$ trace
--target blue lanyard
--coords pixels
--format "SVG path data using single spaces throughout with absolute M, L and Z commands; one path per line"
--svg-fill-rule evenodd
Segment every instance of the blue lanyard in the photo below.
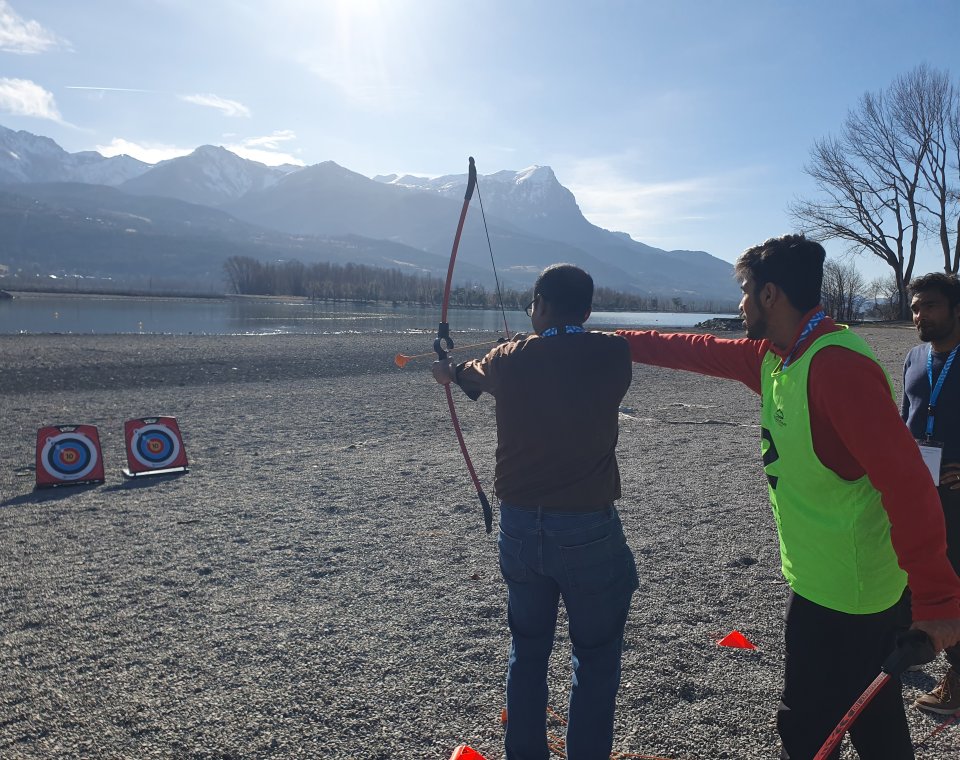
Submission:
M 826 316 L 824 310 L 818 310 L 810 319 L 804 327 L 800 335 L 789 353 L 784 360 L 782 366 L 784 371 L 792 360 L 794 355 L 799 347 L 820 323 Z
M 928 349 L 926 368 L 927 374 L 931 389 L 927 412 L 926 438 L 930 439 L 933 434 L 934 426 L 935 408 L 946 377 L 951 367 L 960 345 L 957 345 L 950 353 L 939 375 L 935 384 L 933 380 L 932 357 L 932 345 Z
M 573 325 L 566 325 L 564 328 L 564 333 L 569 334 L 584 333 L 585 331 L 584 327 Z M 559 334 L 559 329 L 556 327 L 549 327 L 540 334 L 540 337 L 551 337 Z

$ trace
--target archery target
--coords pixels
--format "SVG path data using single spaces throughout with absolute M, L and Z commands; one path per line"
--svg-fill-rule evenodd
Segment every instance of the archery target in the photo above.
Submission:
M 186 469 L 187 461 L 179 429 L 175 419 L 171 417 L 158 417 L 129 420 L 125 423 L 125 433 L 129 470 L 133 473 L 145 473 L 159 470 Z
M 58 485 L 72 483 L 104 482 L 103 467 L 99 438 L 96 427 L 84 425 L 77 426 L 56 426 L 43 428 L 38 431 L 36 473 L 38 486 Z

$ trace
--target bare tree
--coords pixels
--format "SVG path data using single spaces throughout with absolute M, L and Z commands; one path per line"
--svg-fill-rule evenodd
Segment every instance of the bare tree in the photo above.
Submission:
M 261 266 L 257 260 L 248 257 L 232 256 L 224 264 L 225 272 L 231 292 L 238 294 L 247 294 L 255 292 Z
M 929 70 L 925 67 L 920 67 L 906 77 L 895 106 L 898 112 L 898 119 L 915 143 L 925 139 L 928 149 L 920 165 L 926 192 L 919 202 L 925 213 L 924 224 L 940 244 L 946 272 L 956 272 L 960 263 L 960 238 L 956 234 L 960 219 L 957 213 L 958 189 L 956 180 L 960 175 L 960 129 L 960 95 L 946 73 Z
M 842 262 L 830 259 L 825 262 L 822 291 L 822 303 L 824 310 L 838 321 L 843 322 L 849 322 L 859 318 L 864 295 L 864 279 L 851 261 Z
M 918 248 L 925 235 L 932 231 L 941 239 L 946 271 L 955 271 L 959 264 L 957 246 L 957 166 L 954 160 L 960 151 L 960 117 L 958 113 L 958 92 L 947 75 L 923 65 L 897 78 L 885 92 L 865 94 L 848 114 L 839 137 L 827 137 L 816 142 L 805 170 L 814 180 L 824 196 L 815 200 L 799 200 L 790 211 L 814 238 L 846 240 L 853 252 L 868 252 L 881 258 L 892 268 L 897 287 L 899 316 L 905 319 L 910 311 L 905 288 L 912 276 Z
M 895 278 L 891 274 L 885 277 L 877 277 L 868 284 L 865 292 L 873 301 L 871 312 L 874 317 L 886 320 L 896 319 L 899 315 L 899 292 Z
M 952 262 L 948 270 L 945 266 L 945 271 L 956 273 L 960 270 L 960 213 L 956 212 L 960 204 L 960 152 L 960 92 L 954 87 L 953 107 L 949 115 L 949 132 L 950 138 L 949 149 L 951 160 L 949 165 L 952 170 L 952 175 L 957 183 L 952 188 L 946 187 L 946 195 L 953 214 L 953 237 L 954 245 Z M 949 244 L 949 233 L 941 239 L 945 251 Z M 950 224 L 945 218 L 943 228 L 949 231 Z

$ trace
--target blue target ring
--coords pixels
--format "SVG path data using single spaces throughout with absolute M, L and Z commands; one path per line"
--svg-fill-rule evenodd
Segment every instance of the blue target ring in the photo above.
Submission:
M 174 448 L 173 440 L 168 434 L 157 431 L 151 431 L 138 437 L 137 445 L 138 451 L 143 459 L 156 463 L 162 462 L 168 459 Z
M 134 431 L 131 442 L 131 452 L 134 458 L 143 465 L 152 469 L 162 468 L 177 460 L 180 453 L 180 445 L 176 436 L 163 424 L 150 424 Z
M 48 455 L 48 460 L 52 468 L 64 475 L 74 475 L 84 469 L 89 463 L 91 457 L 85 441 L 73 438 L 66 438 L 51 446 Z
M 57 435 L 47 439 L 41 457 L 41 461 L 46 472 L 55 478 L 62 480 L 77 480 L 89 474 L 97 464 L 97 453 L 92 441 L 84 435 L 75 433 Z

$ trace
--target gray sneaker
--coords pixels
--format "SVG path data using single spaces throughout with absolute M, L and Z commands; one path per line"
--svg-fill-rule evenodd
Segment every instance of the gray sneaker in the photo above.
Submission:
M 952 715 L 960 710 L 960 675 L 951 667 L 937 686 L 928 693 L 923 695 L 916 700 L 914 704 L 917 708 L 932 713 L 942 715 Z

